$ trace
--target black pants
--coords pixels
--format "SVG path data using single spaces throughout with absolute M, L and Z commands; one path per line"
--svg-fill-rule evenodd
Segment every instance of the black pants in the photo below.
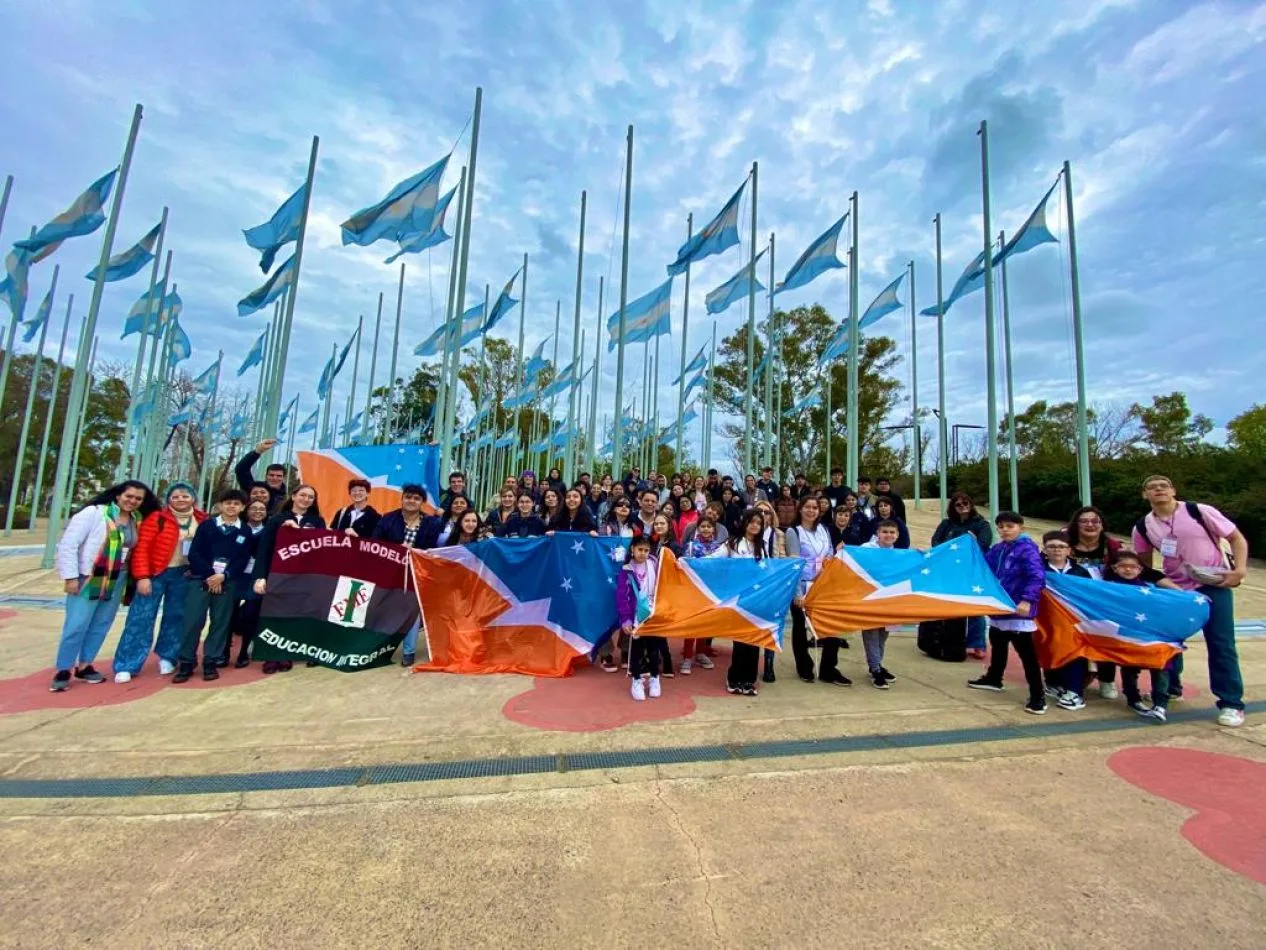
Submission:
M 735 641 L 733 646 L 731 663 L 727 672 L 727 682 L 730 687 L 749 686 L 755 686 L 757 680 L 761 655 L 761 649 L 753 645 Z
M 808 645 L 806 617 L 802 609 L 794 605 L 791 607 L 792 617 L 792 646 L 798 675 L 803 679 L 812 679 L 814 675 L 814 664 Z M 817 674 L 819 678 L 827 677 L 838 671 L 838 656 L 840 641 L 839 637 L 819 636 L 818 641 L 821 653 Z
M 240 602 L 237 609 L 234 626 L 242 639 L 239 653 L 243 656 L 249 656 L 249 648 L 258 629 L 262 604 L 262 597 L 252 597 Z
M 656 677 L 660 675 L 662 653 L 667 649 L 667 643 L 664 637 L 637 637 L 631 640 L 629 667 L 629 676 L 638 677 L 645 675 Z
M 1166 708 L 1170 697 L 1170 678 L 1167 669 L 1150 669 L 1149 671 L 1151 683 L 1151 697 L 1153 705 L 1162 708 Z M 1122 685 L 1127 703 L 1137 703 L 1141 701 L 1141 694 L 1139 688 L 1140 668 L 1122 666 L 1121 671 Z
M 988 633 L 990 648 L 990 663 L 986 677 L 995 683 L 1001 684 L 1007 664 L 1009 646 L 1013 646 L 1022 663 L 1031 700 L 1036 703 L 1044 703 L 1044 687 L 1041 667 L 1037 655 L 1033 633 L 1022 631 L 1005 631 L 990 625 Z

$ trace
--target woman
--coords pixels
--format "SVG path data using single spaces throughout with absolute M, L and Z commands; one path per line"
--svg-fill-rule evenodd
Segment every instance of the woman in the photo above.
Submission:
M 106 680 L 92 665 L 104 642 L 128 587 L 127 564 L 138 540 L 138 523 L 158 510 L 159 502 L 144 482 L 126 481 L 97 495 L 70 519 L 56 549 L 55 563 L 66 597 L 64 620 L 55 662 L 56 672 L 50 687 L 54 693 L 70 688 L 72 678 L 93 685 Z
M 721 492 L 719 500 L 724 510 L 724 523 L 731 534 L 739 534 L 739 523 L 745 512 L 741 499 L 732 487 L 726 486 Z
M 797 502 L 794 496 L 790 485 L 782 485 L 779 490 L 779 494 L 775 506 L 779 524 L 784 530 L 793 526 L 796 522 L 797 510 Z
M 416 546 L 426 521 L 421 510 L 427 499 L 427 493 L 423 487 L 415 483 L 407 483 L 401 487 L 401 508 L 384 515 L 376 529 L 374 538 L 411 548 Z M 407 633 L 401 645 L 401 662 L 404 667 L 412 667 L 415 663 L 417 646 L 420 636 L 421 620 L 420 615 Z
M 526 470 L 521 473 L 519 480 L 518 487 L 520 494 L 527 493 L 533 500 L 534 504 L 539 503 L 540 488 L 537 484 L 534 471 L 530 470 Z
M 831 523 L 827 525 L 831 535 L 834 549 L 838 552 L 842 546 L 861 546 L 869 540 L 871 521 L 857 506 L 857 495 L 851 491 L 844 494 L 840 503 L 831 511 Z
M 136 593 L 128 610 L 123 631 L 113 657 L 114 682 L 127 683 L 140 673 L 151 649 L 158 654 L 160 675 L 169 675 L 174 672 L 183 633 L 184 577 L 188 562 L 187 553 L 198 525 L 208 516 L 196 507 L 193 485 L 177 481 L 168 486 L 165 507 L 152 513 L 138 525 L 136 551 L 130 560 L 130 573 L 136 584 Z M 163 613 L 156 644 L 153 630 L 161 606 Z
M 423 533 L 417 547 L 424 550 L 446 546 L 449 538 L 457 526 L 460 519 L 471 507 L 466 495 L 453 495 L 449 501 L 448 507 L 438 516 L 428 519 L 424 526 Z
M 1084 568 L 1094 579 L 1103 579 L 1122 548 L 1121 543 L 1106 534 L 1104 516 L 1098 508 L 1091 506 L 1083 506 L 1075 511 L 1063 531 L 1070 544 L 1070 560 Z M 1116 699 L 1120 695 L 1116 683 L 1117 664 L 1099 661 L 1095 665 L 1095 675 L 1098 679 L 1100 696 L 1106 699 Z
M 771 557 L 783 557 L 787 556 L 785 544 L 785 532 L 779 528 L 777 515 L 774 506 L 771 502 L 761 499 L 753 507 L 762 514 L 764 529 L 762 538 L 765 545 L 767 555 Z
M 678 499 L 680 510 L 673 522 L 674 531 L 678 545 L 684 547 L 686 530 L 697 523 L 699 516 L 690 497 L 683 494 Z
M 565 493 L 566 486 L 562 478 L 560 469 L 556 468 L 549 469 L 544 483 L 544 487 L 552 488 L 561 498 Z
M 620 497 L 614 501 L 602 528 L 602 536 L 612 536 L 626 538 L 632 538 L 634 534 L 632 519 L 632 503 L 627 497 Z
M 482 525 L 481 519 L 476 511 L 468 509 L 461 514 L 453 530 L 445 541 L 444 546 L 468 545 L 480 540 Z
M 679 509 L 676 503 L 670 498 L 660 504 L 659 512 L 666 515 L 671 523 L 677 519 Z
M 691 494 L 697 511 L 702 511 L 711 500 L 706 488 L 706 479 L 702 476 L 696 476 L 692 483 Z
M 983 553 L 988 551 L 992 543 L 992 530 L 987 520 L 977 513 L 973 501 L 967 493 L 959 491 L 949 497 L 949 511 L 935 530 L 932 539 L 932 547 L 963 536 L 971 536 L 977 543 Z M 986 655 L 986 619 L 982 617 L 967 618 L 966 637 L 967 655 L 977 659 L 984 659 Z
M 764 519 L 760 512 L 750 508 L 741 516 L 736 531 L 727 542 L 714 551 L 709 557 L 727 557 L 760 559 L 767 556 L 762 536 L 764 529 Z M 761 656 L 760 647 L 734 640 L 731 663 L 727 675 L 727 693 L 754 697 L 759 694 L 755 685 Z
M 671 522 L 666 514 L 661 512 L 654 516 L 651 523 L 651 556 L 658 559 L 662 556 L 661 552 L 665 547 L 675 555 L 680 556 L 681 549 L 677 543 Z
M 235 668 L 247 668 L 250 662 L 250 646 L 257 631 L 262 599 L 254 593 L 252 587 L 248 586 L 244 590 L 243 599 L 236 607 L 231 630 L 239 634 L 241 641 L 238 655 L 234 664 Z M 256 500 L 247 506 L 245 517 L 247 526 L 251 533 L 253 547 L 257 548 L 268 518 L 268 508 L 265 502 Z M 248 578 L 253 577 L 255 559 L 253 550 L 251 559 L 247 563 L 244 574 Z
M 517 493 L 513 487 L 504 487 L 501 492 L 499 498 L 499 506 L 490 511 L 486 519 L 486 523 L 496 529 L 506 522 L 516 511 Z
M 519 495 L 516 504 L 516 512 L 499 527 L 497 536 L 504 538 L 521 538 L 539 536 L 543 535 L 545 531 L 544 524 L 534 511 L 535 501 L 531 495 L 525 492 Z
M 541 493 L 540 506 L 540 514 L 543 521 L 548 524 L 555 518 L 561 509 L 562 494 L 557 490 L 551 487 L 545 487 Z
M 670 489 L 670 497 L 677 506 L 681 510 L 680 499 L 687 494 L 679 478 L 677 478 L 672 485 Z
M 824 526 L 818 523 L 820 508 L 816 498 L 808 495 L 801 499 L 798 508 L 798 523 L 786 532 L 787 556 L 805 558 L 805 564 L 792 606 L 793 629 L 792 633 L 793 651 L 799 677 L 806 683 L 814 682 L 814 664 L 808 646 L 806 617 L 803 608 L 804 600 L 809 588 L 833 553 L 830 535 Z M 853 683 L 837 669 L 840 637 L 818 634 L 818 642 L 821 652 L 817 675 L 818 681 L 837 686 L 849 686 Z
M 603 522 L 609 509 L 609 504 L 606 497 L 599 484 L 593 482 L 588 489 L 586 500 L 586 505 L 595 524 L 599 524 Z
M 363 479 L 353 479 L 348 482 L 348 492 L 352 504 L 337 511 L 330 523 L 330 529 L 343 532 L 352 536 L 364 538 L 371 538 L 382 515 L 368 503 L 371 487 L 370 481 Z
M 267 592 L 267 582 L 280 528 L 284 525 L 305 529 L 325 529 L 326 524 L 320 513 L 317 492 L 313 486 L 301 483 L 282 504 L 266 524 L 258 539 L 255 555 L 253 591 L 262 598 Z M 266 661 L 261 670 L 266 674 L 288 671 L 294 666 L 291 660 L 281 661 Z
M 572 532 L 587 533 L 594 537 L 598 536 L 597 528 L 584 501 L 581 491 L 577 488 L 571 488 L 566 493 L 563 507 L 548 524 L 547 535 L 552 535 L 556 532 Z
M 877 498 L 874 506 L 878 517 L 875 521 L 870 522 L 870 532 L 873 537 L 874 526 L 885 520 L 890 520 L 898 525 L 898 539 L 895 545 L 896 549 L 909 549 L 911 544 L 909 532 L 904 520 L 897 515 L 895 507 L 891 498 L 882 495 Z
M 599 484 L 605 497 L 609 498 L 613 487 L 614 481 L 611 475 L 608 474 L 601 477 Z

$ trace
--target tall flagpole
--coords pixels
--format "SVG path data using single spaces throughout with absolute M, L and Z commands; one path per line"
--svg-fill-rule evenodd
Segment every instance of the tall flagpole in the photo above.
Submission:
M 517 394 L 523 394 L 526 388 L 526 365 L 524 353 L 525 341 L 525 328 L 526 294 L 528 266 L 528 255 L 525 251 L 522 266 L 522 288 L 520 304 L 520 313 L 518 343 L 518 349 L 519 371 L 517 377 Z M 516 400 L 513 427 L 515 439 L 514 455 L 513 460 L 516 467 L 521 460 L 520 449 L 522 438 L 520 432 L 521 410 L 521 400 Z
M 322 416 L 322 422 L 320 427 L 322 448 L 327 447 L 325 443 L 329 442 L 332 448 L 330 429 L 330 422 L 331 406 L 333 402 L 333 395 L 334 381 L 331 377 L 324 399 L 324 410 Z M 336 342 L 332 346 L 332 358 L 331 367 L 336 365 L 338 350 L 338 346 Z
M 947 515 L 949 450 L 948 441 L 949 428 L 947 419 L 945 368 L 945 353 L 941 218 L 939 211 L 934 218 L 936 251 L 937 324 L 938 380 L 938 430 L 940 510 L 943 517 Z
M 362 431 L 372 439 L 373 438 L 370 417 L 374 386 L 376 380 L 377 358 L 379 346 L 382 312 L 384 295 L 380 291 L 378 296 L 373 343 L 373 347 L 371 351 L 367 393 L 362 418 Z
M 847 369 L 847 412 L 846 435 L 847 439 L 846 474 L 847 484 L 855 488 L 860 469 L 859 386 L 860 345 L 859 322 L 859 255 L 858 251 L 859 229 L 859 194 L 855 190 L 850 197 L 850 217 L 852 228 L 852 238 L 849 253 L 849 343 Z M 830 435 L 830 425 L 828 424 L 828 442 Z
M 574 313 L 574 325 L 572 343 L 573 363 L 577 372 L 581 372 L 583 367 L 583 348 L 580 342 L 583 265 L 587 195 L 586 191 L 582 190 L 577 261 Z M 578 386 L 574 385 L 570 388 L 569 399 L 568 426 L 563 478 L 568 485 L 575 482 L 578 474 L 576 454 L 577 446 L 575 435 L 578 398 Z
M 919 407 L 918 362 L 918 345 L 915 277 L 915 264 L 912 259 L 909 263 L 909 284 L 911 335 L 912 399 L 912 417 L 914 477 L 913 499 L 915 510 L 921 508 L 922 483 L 922 455 Z
M 633 161 L 633 127 L 630 123 L 627 129 L 625 181 L 620 296 L 617 347 L 617 363 L 613 441 L 612 477 L 617 480 L 622 477 L 623 449 L 623 382 L 625 355 L 625 340 L 628 270 L 630 219 L 631 181 Z
M 1070 274 L 1076 366 L 1077 404 L 1077 444 L 1079 492 L 1082 505 L 1090 505 L 1092 495 L 1089 456 L 1088 410 L 1086 392 L 1085 354 L 1075 230 L 1073 198 L 1073 188 L 1070 163 L 1066 160 L 1063 165 L 1067 220 Z
M 170 391 L 166 384 L 171 368 L 169 362 L 175 321 L 167 321 L 168 308 L 166 302 L 167 293 L 164 289 L 164 299 L 160 306 L 157 326 L 163 329 L 152 343 L 158 347 L 158 362 L 153 364 L 149 375 L 152 381 L 158 379 L 156 394 L 163 396 L 163 405 L 154 407 L 160 411 L 159 416 L 151 413 L 143 430 L 145 445 L 136 477 L 143 481 L 156 481 L 164 447 L 159 444 L 165 427 L 166 414 L 166 397 Z M 177 292 L 177 285 L 172 283 L 171 292 Z M 169 249 L 168 257 L 172 256 Z
M 832 466 L 833 406 L 833 385 L 834 365 L 833 361 L 828 361 L 826 365 L 826 373 L 824 384 L 826 392 L 825 405 L 825 474 L 828 479 Z M 846 465 L 850 464 L 846 454 Z
M 388 386 L 390 393 L 384 433 L 385 442 L 390 443 L 394 438 L 394 431 L 396 412 L 395 392 L 400 330 L 401 328 L 403 293 L 405 270 L 405 262 L 401 261 L 397 298 L 395 323 L 388 381 Z
M 75 443 L 76 422 L 87 402 L 85 387 L 90 357 L 86 347 L 81 347 L 78 353 L 62 435 L 55 478 L 55 497 L 42 565 L 46 569 L 53 567 L 53 551 L 61 529 L 61 514 L 64 506 L 67 488 L 73 477 L 71 450 Z M 138 103 L 135 107 L 115 186 L 110 214 L 107 222 L 86 321 L 85 339 L 95 352 L 96 325 L 104 286 L 105 273 L 110 258 L 142 115 L 142 106 Z
M 685 271 L 685 283 L 683 299 L 683 305 L 680 367 L 678 385 L 677 416 L 678 423 L 676 436 L 675 455 L 678 470 L 682 470 L 684 434 L 680 423 L 684 410 L 684 388 L 686 384 L 685 376 L 688 357 L 688 322 L 690 291 L 690 266 L 688 262 Z M 693 233 L 693 213 L 689 213 L 687 221 L 687 244 L 691 240 Z
M 554 413 L 556 408 L 557 396 L 551 398 L 546 437 L 545 457 L 541 463 L 541 468 L 547 468 L 547 463 L 552 456 L 554 420 Z M 554 342 L 553 349 L 553 363 L 556 374 L 558 370 L 559 339 L 561 327 L 561 300 L 556 300 L 556 314 L 553 338 Z M 538 481 L 542 478 L 542 473 L 538 471 Z
M 253 430 L 257 442 L 261 437 L 262 428 L 259 421 L 260 408 L 263 404 L 264 398 L 267 370 L 275 348 L 275 334 L 277 327 L 277 321 L 275 318 L 265 330 L 265 337 L 264 354 L 259 367 L 254 408 Z
M 598 393 L 600 386 L 600 375 L 603 329 L 604 276 L 600 276 L 598 290 L 598 325 L 595 336 L 594 379 L 590 396 L 590 405 L 587 435 L 587 466 L 594 475 L 594 480 L 598 481 L 596 474 L 596 465 L 599 447 L 597 443 L 598 434 L 597 419 Z
M 359 366 L 364 324 L 364 318 L 362 314 L 358 319 L 358 327 L 356 333 L 356 347 L 354 359 L 351 390 L 349 396 L 346 425 L 350 428 L 352 420 L 355 415 L 356 396 L 358 385 Z M 362 416 L 361 431 L 366 433 L 368 423 L 364 416 Z M 344 435 L 350 439 L 350 431 Z
M 154 317 L 155 327 L 149 332 L 150 340 L 150 351 L 144 376 L 146 381 L 145 386 L 147 390 L 153 387 L 159 344 L 163 336 L 163 316 L 172 262 L 172 252 L 169 248 L 166 253 L 162 276 L 159 283 L 161 291 L 157 304 L 158 308 Z M 148 416 L 141 423 L 137 433 L 137 447 L 134 453 L 131 471 L 133 478 L 144 479 L 143 467 L 151 433 L 154 423 Z M 142 344 L 147 334 L 142 333 Z
M 441 469 L 448 471 L 452 421 L 454 417 L 455 383 L 449 381 L 453 379 L 452 371 L 459 354 L 458 342 L 460 333 L 454 327 L 454 312 L 457 290 L 457 274 L 463 242 L 461 227 L 466 195 L 467 168 L 462 166 L 458 189 L 458 203 L 452 253 L 450 261 L 449 284 L 443 328 L 443 351 L 439 384 L 437 391 L 438 403 L 433 412 L 432 439 L 441 445 Z
M 773 411 L 773 383 L 775 368 L 773 357 L 775 334 L 774 284 L 775 280 L 775 233 L 771 232 L 769 242 L 769 304 L 767 334 L 768 339 L 765 363 L 765 424 L 764 429 L 765 443 L 763 461 L 764 466 L 772 466 L 774 440 L 773 435 L 774 416 Z
M 73 456 L 70 467 L 70 473 L 77 472 L 84 427 L 91 394 L 92 374 L 95 367 L 99 338 L 94 338 L 91 343 L 87 377 L 88 381 L 88 391 L 80 405 L 75 427 L 76 434 L 73 443 Z M 68 483 L 63 494 L 64 502 L 64 508 L 58 513 L 61 518 L 67 517 L 73 501 L 73 485 Z
M 10 174 L 6 177 L 3 189 L 0 193 L 0 231 L 2 231 L 11 192 L 14 181 L 14 176 Z
M 139 335 L 136 360 L 129 394 L 130 398 L 127 414 L 124 423 L 124 434 L 120 449 L 120 456 L 115 473 L 115 481 L 122 481 L 128 469 L 128 455 L 133 433 L 133 411 L 140 397 L 140 386 L 147 334 L 144 329 Z M 147 292 L 147 304 L 146 323 L 148 324 L 150 313 L 154 306 L 152 296 L 158 277 L 169 211 L 168 206 L 163 206 L 159 230 L 152 263 L 149 285 Z
M 450 325 L 454 340 L 453 353 L 453 363 L 450 369 L 450 387 L 455 390 L 457 379 L 457 370 L 461 353 L 460 326 L 461 316 L 465 310 L 465 298 L 470 246 L 470 235 L 474 188 L 476 176 L 478 143 L 482 106 L 482 87 L 477 87 L 475 91 L 468 170 L 466 179 L 465 200 L 462 210 L 461 247 L 459 258 L 456 294 Z M 449 470 L 451 440 L 456 420 L 456 394 L 454 390 L 449 395 L 450 426 L 441 449 L 441 476 L 446 475 Z
M 1005 366 L 1006 408 L 1009 421 L 1008 426 L 1008 468 L 1010 491 L 1010 506 L 1013 511 L 1019 512 L 1018 467 L 1016 441 L 1011 332 L 1009 306 L 1009 298 L 1006 259 L 1000 264 L 1001 274 L 1003 346 Z M 999 247 L 1005 247 L 1005 232 L 999 231 Z
M 57 403 L 61 373 L 74 299 L 74 294 L 69 294 L 67 302 L 66 311 L 58 354 L 53 374 L 49 399 L 46 407 L 42 440 L 39 452 L 31 506 L 31 515 L 29 520 L 28 533 L 34 533 L 36 518 L 39 513 L 45 470 L 53 419 Z
M 50 312 L 44 320 L 40 329 L 39 340 L 28 387 L 27 399 L 17 449 L 5 520 L 4 536 L 9 538 L 12 534 L 14 514 L 25 457 L 36 393 L 39 387 L 44 348 L 48 326 L 51 321 L 51 303 L 55 294 L 59 273 L 59 265 L 54 270 L 49 291 Z M 29 516 L 32 522 L 35 516 L 33 508 Z
M 749 281 L 748 304 L 746 386 L 744 450 L 744 477 L 752 471 L 754 454 L 753 450 L 754 394 L 755 340 L 755 290 L 756 274 L 755 270 L 758 203 L 758 163 L 754 161 L 751 170 L 751 220 L 749 245 Z
M 998 474 L 996 355 L 994 316 L 994 290 L 992 266 L 992 237 L 990 213 L 990 195 L 987 122 L 982 120 L 978 131 L 981 141 L 981 155 L 984 274 L 985 282 L 985 306 L 987 401 L 987 424 L 989 510 L 992 517 L 996 516 L 1000 509 Z
M 707 389 L 705 430 L 704 434 L 706 443 L 704 467 L 706 469 L 710 467 L 713 439 L 713 419 L 714 381 L 716 366 L 716 323 L 714 319 L 712 330 Z

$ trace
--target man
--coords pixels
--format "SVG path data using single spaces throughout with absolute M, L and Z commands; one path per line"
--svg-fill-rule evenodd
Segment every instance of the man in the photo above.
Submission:
M 448 489 L 440 493 L 439 504 L 441 508 L 447 508 L 451 502 L 453 496 L 466 494 L 466 480 L 463 472 L 455 471 L 450 473 L 448 480 Z
M 755 506 L 758 501 L 769 500 L 767 495 L 763 491 L 759 489 L 755 475 L 749 473 L 745 476 L 743 489 L 739 493 L 741 499 L 745 508 L 751 508 Z
M 876 516 L 874 509 L 876 498 L 872 491 L 872 481 L 867 475 L 858 475 L 857 506 L 869 519 L 874 520 Z
M 718 475 L 718 471 L 714 468 L 709 468 L 705 482 L 705 490 L 710 500 L 716 501 L 720 498 L 721 484 Z
M 380 519 L 373 533 L 374 538 L 409 547 L 415 547 L 420 536 L 425 519 L 422 509 L 427 497 L 425 489 L 418 484 L 408 483 L 401 488 L 401 508 L 387 513 Z M 416 660 L 416 653 L 421 631 L 421 617 L 411 627 L 401 645 L 401 662 L 404 667 L 412 667 Z
M 659 496 L 660 503 L 667 501 L 671 494 L 671 489 L 666 475 L 661 473 L 652 476 L 652 487 L 655 487 Z
M 266 486 L 268 493 L 268 505 L 270 513 L 276 510 L 285 498 L 288 492 L 286 466 L 274 463 L 266 466 L 264 482 L 260 483 L 255 478 L 252 471 L 254 465 L 264 453 L 273 448 L 277 443 L 277 439 L 265 439 L 256 444 L 253 451 L 246 453 L 236 465 L 234 471 L 242 491 L 249 493 L 258 485 Z
M 250 488 L 248 496 L 248 506 L 258 501 L 262 502 L 271 511 L 272 508 L 270 491 L 267 484 L 263 482 L 254 482 Z
M 876 490 L 877 496 L 886 496 L 892 501 L 893 514 L 903 522 L 907 521 L 904 500 L 892 490 L 890 479 L 886 477 L 879 477 L 876 482 Z
M 1154 474 L 1143 481 L 1143 497 L 1150 505 L 1150 513 L 1135 523 L 1132 534 L 1133 547 L 1146 567 L 1153 567 L 1154 552 L 1160 551 L 1165 577 L 1183 590 L 1197 591 L 1209 600 L 1209 616 L 1203 630 L 1208 659 L 1210 687 L 1217 699 L 1219 725 L 1237 727 L 1245 723 L 1242 680 L 1235 643 L 1233 589 L 1244 581 L 1249 550 L 1245 536 L 1230 519 L 1212 506 L 1178 500 L 1170 478 Z M 1225 539 L 1232 547 L 1229 564 L 1220 544 Z M 1176 659 L 1175 673 L 1181 674 L 1181 654 Z
M 587 472 L 581 472 L 578 477 L 577 483 L 584 486 L 583 494 L 588 495 L 592 484 L 591 474 Z
M 832 509 L 843 504 L 844 498 L 851 490 L 843 484 L 844 471 L 840 468 L 831 468 L 829 485 L 824 489 L 823 493 Z
M 761 477 L 756 483 L 756 487 L 764 494 L 764 498 L 774 503 L 779 495 L 779 488 L 777 483 L 773 477 L 773 471 L 772 467 L 766 466 L 761 469 Z
M 634 537 L 651 534 L 651 526 L 659 508 L 658 493 L 654 488 L 646 487 L 638 495 L 639 507 L 636 516 L 633 520 L 632 526 L 634 533 Z
M 806 495 L 810 490 L 806 477 L 802 471 L 795 474 L 792 487 L 792 496 L 798 501 Z
M 626 493 L 632 495 L 638 484 L 641 480 L 640 468 L 634 466 L 628 472 L 622 482 Z

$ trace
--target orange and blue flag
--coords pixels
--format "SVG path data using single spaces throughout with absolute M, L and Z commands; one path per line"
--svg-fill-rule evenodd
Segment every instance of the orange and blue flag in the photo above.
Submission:
M 662 552 L 652 615 L 637 629 L 638 635 L 680 638 L 723 638 L 775 650 L 782 650 L 782 630 L 804 566 L 803 559 L 694 558 L 680 561 L 667 549 Z
M 628 552 L 621 538 L 596 538 L 580 533 L 561 533 L 548 537 L 490 540 L 411 553 L 430 657 L 418 670 L 469 674 L 510 673 L 554 677 L 569 676 L 575 663 L 586 659 L 616 625 L 615 581 Z
M 827 561 L 806 595 L 804 609 L 814 630 L 833 635 L 886 626 L 965 617 L 1011 614 L 1016 607 L 989 569 L 977 544 L 969 538 L 948 541 L 927 551 L 856 547 L 847 547 Z
M 1182 650 L 1184 641 L 1201 630 L 1209 617 L 1209 598 L 1195 592 L 1113 583 L 1052 573 L 1046 575 L 1047 585 L 1039 605 L 1035 643 L 1044 669 L 1054 669 L 1081 658 L 1149 669 L 1161 669 Z
M 382 514 L 401 507 L 401 488 L 407 484 L 420 484 L 426 491 L 428 497 L 426 511 L 433 514 L 437 509 L 439 486 L 439 448 L 431 445 L 391 444 L 387 445 L 371 445 L 297 452 L 300 481 L 316 488 L 320 503 L 331 513 L 346 502 L 348 482 L 352 479 L 365 479 L 371 483 L 369 504 Z

